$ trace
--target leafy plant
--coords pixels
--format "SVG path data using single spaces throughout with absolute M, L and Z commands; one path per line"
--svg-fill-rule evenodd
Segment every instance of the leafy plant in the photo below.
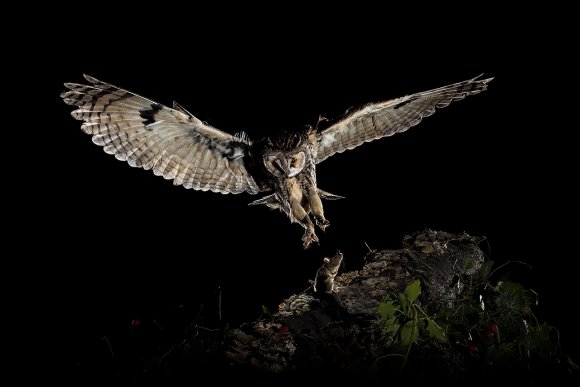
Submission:
M 382 370 L 424 369 L 426 364 L 431 365 L 446 374 L 475 371 L 488 373 L 519 372 L 528 376 L 547 367 L 575 367 L 573 362 L 560 359 L 569 359 L 560 352 L 558 330 L 545 323 L 539 322 L 533 312 L 536 294 L 522 285 L 505 279 L 505 274 L 500 281 L 493 279 L 507 263 L 493 269 L 493 261 L 486 261 L 481 269 L 471 275 L 463 275 L 459 278 L 462 288 L 461 294 L 452 303 L 444 304 L 435 310 L 433 305 L 420 304 L 421 282 L 417 280 L 408 285 L 402 293 L 393 293 L 386 296 L 378 306 L 381 323 L 382 344 L 375 365 Z
M 379 304 L 378 311 L 381 318 L 382 326 L 382 334 L 385 341 L 385 348 L 388 353 L 376 360 L 379 360 L 390 357 L 398 357 L 402 359 L 401 369 L 404 368 L 409 357 L 412 345 L 421 339 L 427 338 L 431 338 L 441 342 L 445 342 L 446 338 L 442 329 L 421 307 L 417 299 L 421 293 L 421 284 L 420 280 L 416 280 L 405 288 L 404 293 L 394 293 L 390 294 Z

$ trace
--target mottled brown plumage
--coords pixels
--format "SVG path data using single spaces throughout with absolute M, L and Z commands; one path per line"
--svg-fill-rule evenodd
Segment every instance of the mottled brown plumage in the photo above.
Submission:
M 272 208 L 278 208 L 305 229 L 303 240 L 304 247 L 318 241 L 313 222 L 323 231 L 329 224 L 324 215 L 321 199 L 336 199 L 340 197 L 318 189 L 316 179 L 316 164 L 337 153 L 354 148 L 364 143 L 407 130 L 435 111 L 467 96 L 485 90 L 490 79 L 472 79 L 436 89 L 366 106 L 320 132 L 312 128 L 282 133 L 253 142 L 244 133 L 232 135 L 205 124 L 176 103 L 170 108 L 89 76 L 84 77 L 90 84 L 65 83 L 68 90 L 60 95 L 66 103 L 79 108 L 71 113 L 74 118 L 84 121 L 80 129 L 91 135 L 94 143 L 103 146 L 105 151 L 135 167 L 153 170 L 154 174 L 173 180 L 174 184 L 198 190 L 224 193 L 242 193 L 256 194 L 269 191 L 273 193 L 250 204 L 264 204 Z

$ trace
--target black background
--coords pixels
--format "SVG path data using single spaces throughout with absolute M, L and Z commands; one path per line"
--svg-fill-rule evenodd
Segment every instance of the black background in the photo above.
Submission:
M 570 265 L 577 259 L 575 219 L 577 215 L 573 131 L 561 90 L 566 77 L 564 60 L 541 32 L 512 26 L 509 20 L 487 16 L 437 18 L 426 25 L 406 16 L 397 19 L 403 27 L 387 24 L 385 11 L 365 8 L 333 14 L 274 12 L 267 17 L 242 15 L 234 20 L 214 12 L 173 10 L 150 10 L 146 18 L 119 13 L 82 22 L 74 12 L 51 22 L 38 38 L 51 55 L 29 52 L 47 67 L 40 71 L 49 121 L 38 135 L 48 155 L 37 165 L 42 172 L 33 181 L 43 194 L 34 207 L 40 247 L 51 257 L 37 265 L 44 281 L 38 302 L 48 304 L 50 319 L 57 321 L 62 364 L 78 370 L 88 369 L 104 355 L 100 338 L 107 335 L 114 349 L 123 352 L 132 319 L 157 320 L 177 341 L 185 325 L 201 312 L 207 324 L 217 323 L 218 297 L 221 291 L 222 319 L 234 325 L 259 317 L 262 304 L 272 309 L 285 297 L 308 286 L 322 258 L 340 248 L 345 254 L 346 270 L 359 268 L 367 249 L 398 248 L 403 235 L 426 228 L 488 236 L 489 254 L 494 261 L 519 260 L 531 263 L 533 271 L 517 270 L 515 277 L 539 292 L 539 316 L 560 328 L 564 351 L 577 353 L 576 328 L 566 309 L 577 303 L 571 291 L 576 276 Z M 448 106 L 409 131 L 330 158 L 318 167 L 319 187 L 347 198 L 324 204 L 331 227 L 320 235 L 321 246 L 304 251 L 301 247 L 302 230 L 278 212 L 246 205 L 256 197 L 190 191 L 116 160 L 90 142 L 59 97 L 63 82 L 82 82 L 83 72 L 169 106 L 173 99 L 211 125 L 228 132 L 246 131 L 253 140 L 281 129 L 316 123 L 319 114 L 334 119 L 350 108 L 460 81 L 481 74 L 496 77 L 486 92 Z

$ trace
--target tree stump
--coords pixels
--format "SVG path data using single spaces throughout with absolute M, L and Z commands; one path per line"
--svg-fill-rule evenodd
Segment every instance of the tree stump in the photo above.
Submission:
M 484 238 L 434 231 L 427 231 L 404 237 L 402 249 L 371 251 L 366 258 L 366 263 L 362 269 L 341 274 L 335 278 L 337 289 L 335 296 L 328 299 L 319 296 L 310 288 L 283 301 L 270 320 L 261 320 L 235 329 L 226 349 L 226 355 L 233 363 L 277 373 L 285 371 L 335 368 L 360 370 L 370 366 L 377 356 L 381 338 L 381 321 L 377 311 L 380 302 L 388 293 L 401 292 L 414 280 L 421 279 L 423 286 L 422 302 L 433 306 L 443 303 L 452 303 L 462 291 L 461 276 L 474 273 L 480 268 L 485 258 L 479 244 Z

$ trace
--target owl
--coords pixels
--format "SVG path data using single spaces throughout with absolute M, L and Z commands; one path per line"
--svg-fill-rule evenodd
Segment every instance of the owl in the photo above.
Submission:
M 308 126 L 298 130 L 281 132 L 252 142 L 246 133 L 229 134 L 204 123 L 175 102 L 170 108 L 113 85 L 85 75 L 88 84 L 64 83 L 68 91 L 61 93 L 65 103 L 79 107 L 71 113 L 75 119 L 83 121 L 81 129 L 92 136 L 92 141 L 110 154 L 134 167 L 141 167 L 189 189 L 236 194 L 244 192 L 252 195 L 266 193 L 264 197 L 254 201 L 249 205 L 262 205 L 281 210 L 293 222 L 305 228 L 302 240 L 304 248 L 319 242 L 314 226 L 324 231 L 329 225 L 324 213 L 322 201 L 342 198 L 317 187 L 316 165 L 334 155 L 359 146 L 364 143 L 403 132 L 452 102 L 483 91 L 493 78 L 483 79 L 479 77 L 431 90 L 364 106 L 322 130 Z

